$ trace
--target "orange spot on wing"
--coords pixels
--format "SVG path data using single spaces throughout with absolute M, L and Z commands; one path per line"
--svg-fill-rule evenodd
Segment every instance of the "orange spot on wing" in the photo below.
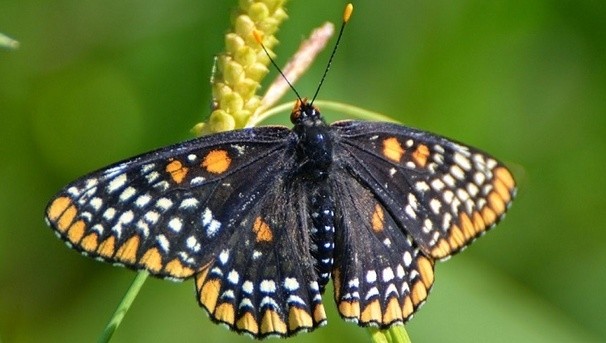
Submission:
M 213 313 L 214 312 L 219 295 L 221 284 L 220 280 L 216 279 L 212 279 L 204 283 L 200 290 L 200 303 L 205 306 L 209 313 Z
M 233 305 L 232 305 L 228 303 L 223 303 L 216 307 L 216 308 L 213 314 L 214 318 L 220 321 L 233 325 L 235 320 L 235 313 Z
M 116 254 L 116 258 L 123 262 L 132 264 L 136 262 L 137 253 L 140 241 L 139 236 L 134 236 L 129 239 L 123 244 L 121 245 Z
M 187 167 L 183 166 L 181 162 L 177 160 L 173 160 L 165 168 L 166 172 L 170 174 L 172 179 L 175 183 L 180 184 L 185 178 L 186 177 L 189 170 Z
M 502 167 L 497 167 L 493 172 L 496 177 L 497 178 L 505 184 L 508 189 L 512 190 L 515 186 L 515 181 L 512 175 L 506 168 Z
M 51 204 L 48 208 L 47 210 L 47 214 L 48 218 L 52 221 L 56 221 L 72 203 L 71 199 L 67 197 L 59 197 L 55 199 L 54 199 Z
M 488 196 L 488 202 L 489 206 L 493 209 L 496 214 L 499 215 L 505 212 L 506 208 L 502 198 L 499 196 L 497 192 L 491 192 Z
M 383 210 L 381 206 L 377 204 L 376 206 L 375 204 L 375 210 L 373 213 L 371 222 L 373 231 L 378 232 L 376 233 L 383 231 L 384 227 L 384 214 Z
M 395 137 L 391 137 L 383 140 L 383 148 L 382 152 L 385 157 L 395 162 L 400 162 L 401 159 L 405 152 L 400 143 Z
M 404 318 L 407 318 L 414 313 L 414 308 L 410 296 L 408 296 L 404 299 L 404 303 L 402 307 L 402 313 Z
M 77 213 L 77 208 L 73 205 L 71 205 L 65 210 L 59 219 L 57 223 L 57 227 L 61 232 L 65 232 L 71 225 Z
M 96 251 L 98 246 L 98 235 L 95 233 L 91 233 L 84 237 L 80 243 L 80 245 L 85 251 L 92 252 Z
M 425 167 L 427 163 L 427 160 L 430 154 L 429 149 L 426 145 L 422 144 L 419 144 L 415 151 L 412 153 L 412 157 L 420 167 Z
M 484 222 L 487 226 L 492 225 L 496 220 L 496 215 L 494 211 L 492 210 L 487 206 L 486 206 L 482 209 L 481 213 L 482 219 L 483 217 Z
M 447 256 L 451 253 L 451 249 L 450 246 L 446 240 L 442 239 L 441 238 L 433 248 L 431 252 L 432 257 L 440 259 L 441 258 L 443 258 Z
M 236 323 L 236 327 L 241 330 L 245 330 L 253 334 L 257 334 L 259 330 L 257 322 L 253 316 L 250 312 L 246 312 Z
M 459 247 L 463 246 L 466 241 L 466 238 L 465 238 L 463 233 L 460 228 L 457 225 L 453 225 L 450 230 L 449 237 L 449 245 L 453 247 Z
M 423 282 L 417 282 L 413 287 L 411 292 L 411 296 L 414 306 L 418 306 L 421 302 L 425 300 L 427 296 L 427 290 L 424 285 Z
M 461 228 L 465 237 L 466 241 L 472 239 L 475 235 L 475 229 L 472 222 L 467 214 L 463 212 L 459 217 L 459 222 L 461 226 Z
M 421 255 L 417 260 L 417 265 L 420 276 L 422 281 L 425 286 L 428 290 L 434 282 L 434 276 L 433 263 L 427 258 Z
M 366 306 L 360 315 L 360 320 L 362 323 L 377 322 L 377 323 L 381 322 L 382 315 L 381 308 L 380 304 L 378 300 L 374 300 Z
M 302 309 L 295 307 L 291 307 L 289 311 L 288 320 L 288 324 L 289 330 L 293 331 L 302 328 L 309 328 L 313 327 L 313 322 L 311 317 L 309 313 Z
M 199 292 L 200 292 L 208 274 L 211 263 L 208 263 L 208 264 L 202 267 L 196 276 L 196 287 L 198 291 Z
M 102 256 L 107 258 L 111 258 L 114 254 L 115 250 L 115 238 L 114 236 L 110 236 L 102 242 L 100 243 L 98 248 L 97 249 L 97 253 Z
M 326 315 L 324 307 L 322 303 L 315 305 L 313 312 L 313 318 L 315 323 L 318 323 L 323 321 L 326 320 Z
M 402 312 L 397 299 L 398 298 L 392 297 L 385 308 L 382 319 L 382 324 L 387 325 L 392 323 L 396 321 L 402 320 Z
M 152 272 L 155 273 L 159 272 L 162 268 L 162 257 L 157 248 L 149 248 L 145 253 L 139 262 L 147 269 Z
M 256 241 L 259 242 L 271 242 L 273 239 L 273 234 L 269 225 L 259 217 L 257 217 L 254 222 L 252 230 L 256 235 Z
M 68 232 L 68 238 L 72 243 L 76 244 L 81 240 L 84 235 L 85 230 L 86 226 L 85 222 L 81 220 L 78 220 L 78 221 L 71 225 Z
M 504 182 L 499 179 L 495 179 L 493 185 L 496 192 L 503 200 L 506 203 L 510 202 L 512 196 L 511 193 L 511 189 L 510 189 L 506 186 Z
M 202 167 L 208 171 L 208 172 L 216 174 L 220 174 L 226 171 L 229 167 L 232 161 L 228 154 L 227 150 L 212 150 L 205 156 L 202 162 Z
M 472 216 L 474 228 L 475 229 L 478 234 L 486 229 L 486 226 L 483 219 L 481 215 L 478 211 L 474 211 Z
M 183 265 L 179 259 L 176 258 L 167 263 L 164 270 L 172 276 L 178 278 L 185 278 L 191 276 L 194 272 L 192 269 L 187 267 Z
M 272 310 L 266 310 L 262 318 L 261 323 L 261 333 L 272 333 L 285 334 L 287 331 L 287 327 L 283 320 L 280 317 L 278 313 Z
M 338 305 L 338 309 L 341 315 L 346 318 L 359 318 L 360 316 L 360 305 L 358 301 L 353 301 L 341 300 Z

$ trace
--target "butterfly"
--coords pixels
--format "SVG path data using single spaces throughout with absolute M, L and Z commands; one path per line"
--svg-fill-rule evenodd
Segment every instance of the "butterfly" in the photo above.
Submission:
M 131 158 L 83 177 L 67 186 L 53 198 L 46 210 L 46 221 L 67 244 L 85 255 L 150 273 L 155 276 L 179 280 L 194 278 L 198 301 L 214 321 L 227 324 L 231 329 L 261 338 L 271 335 L 288 336 L 302 330 L 311 330 L 327 322 L 321 295 L 331 277 L 334 284 L 334 298 L 341 316 L 362 326 L 374 325 L 383 328 L 407 321 L 425 300 L 434 280 L 434 263 L 460 250 L 497 223 L 509 206 L 516 190 L 513 176 L 504 165 L 485 153 L 437 135 L 400 125 L 380 122 L 342 121 L 327 126 L 317 108 L 304 100 L 297 102 L 291 116 L 294 128 L 271 126 L 224 132 L 184 142 Z
M 358 325 L 385 328 L 406 322 L 425 301 L 434 281 L 434 264 L 461 250 L 493 226 L 504 216 L 516 192 L 515 180 L 505 165 L 482 151 L 434 134 L 401 125 L 383 122 L 341 121 L 328 125 L 312 102 L 299 97 L 291 114 L 292 129 L 279 126 L 257 127 L 219 133 L 176 144 L 131 158 L 91 173 L 71 183 L 53 197 L 46 209 L 46 221 L 60 238 L 80 253 L 107 262 L 146 271 L 157 277 L 175 280 L 194 279 L 197 300 L 215 322 L 226 324 L 232 330 L 259 338 L 270 336 L 287 337 L 301 331 L 311 331 L 327 322 L 322 296 L 331 278 L 334 286 L 334 299 L 341 317 Z

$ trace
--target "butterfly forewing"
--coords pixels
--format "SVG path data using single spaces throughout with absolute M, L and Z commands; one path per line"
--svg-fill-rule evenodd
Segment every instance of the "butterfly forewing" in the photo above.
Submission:
M 445 258 L 465 247 L 475 238 L 496 224 L 504 214 L 515 193 L 515 183 L 511 174 L 503 165 L 492 157 L 478 150 L 433 134 L 394 124 L 351 121 L 342 121 L 331 125 L 337 133 L 338 141 L 335 159 L 369 190 L 391 216 L 399 228 L 409 234 L 426 255 L 435 258 Z
M 108 261 L 121 263 L 135 269 L 144 269 L 155 275 L 179 279 L 191 276 L 200 266 L 211 259 L 233 232 L 234 226 L 227 225 L 230 219 L 236 223 L 241 212 L 251 205 L 256 193 L 261 193 L 273 177 L 268 171 L 279 168 L 289 129 L 272 127 L 261 129 L 229 132 L 168 147 L 136 157 L 90 174 L 69 185 L 52 200 L 46 210 L 46 219 L 61 238 L 82 253 Z M 244 191 L 248 197 L 237 198 Z

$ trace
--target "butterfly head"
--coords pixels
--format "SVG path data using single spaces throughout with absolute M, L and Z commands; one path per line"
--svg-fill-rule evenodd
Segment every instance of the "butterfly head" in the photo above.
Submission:
M 322 118 L 319 110 L 311 103 L 307 101 L 307 98 L 303 98 L 297 100 L 291 114 L 290 118 L 292 123 L 296 125 L 311 126 L 316 126 L 325 124 Z

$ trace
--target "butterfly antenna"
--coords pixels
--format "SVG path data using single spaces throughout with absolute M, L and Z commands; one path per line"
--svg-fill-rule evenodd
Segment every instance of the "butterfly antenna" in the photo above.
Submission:
M 331 54 L 323 75 L 319 83 L 315 93 L 309 105 L 313 104 L 326 77 L 340 42 L 344 29 L 350 18 L 352 14 L 353 10 L 353 5 L 350 3 L 348 3 L 345 8 L 343 16 L 343 21 L 334 47 Z
M 276 63 L 269 53 L 265 46 L 262 42 L 262 36 L 260 32 L 253 29 L 252 33 L 254 37 L 257 42 L 262 48 L 265 53 L 268 57 L 272 64 L 278 71 L 279 73 L 291 89 L 293 90 L 297 97 L 299 101 L 303 102 L 302 98 L 301 97 L 297 91 L 291 83 L 287 78 L 281 69 Z

